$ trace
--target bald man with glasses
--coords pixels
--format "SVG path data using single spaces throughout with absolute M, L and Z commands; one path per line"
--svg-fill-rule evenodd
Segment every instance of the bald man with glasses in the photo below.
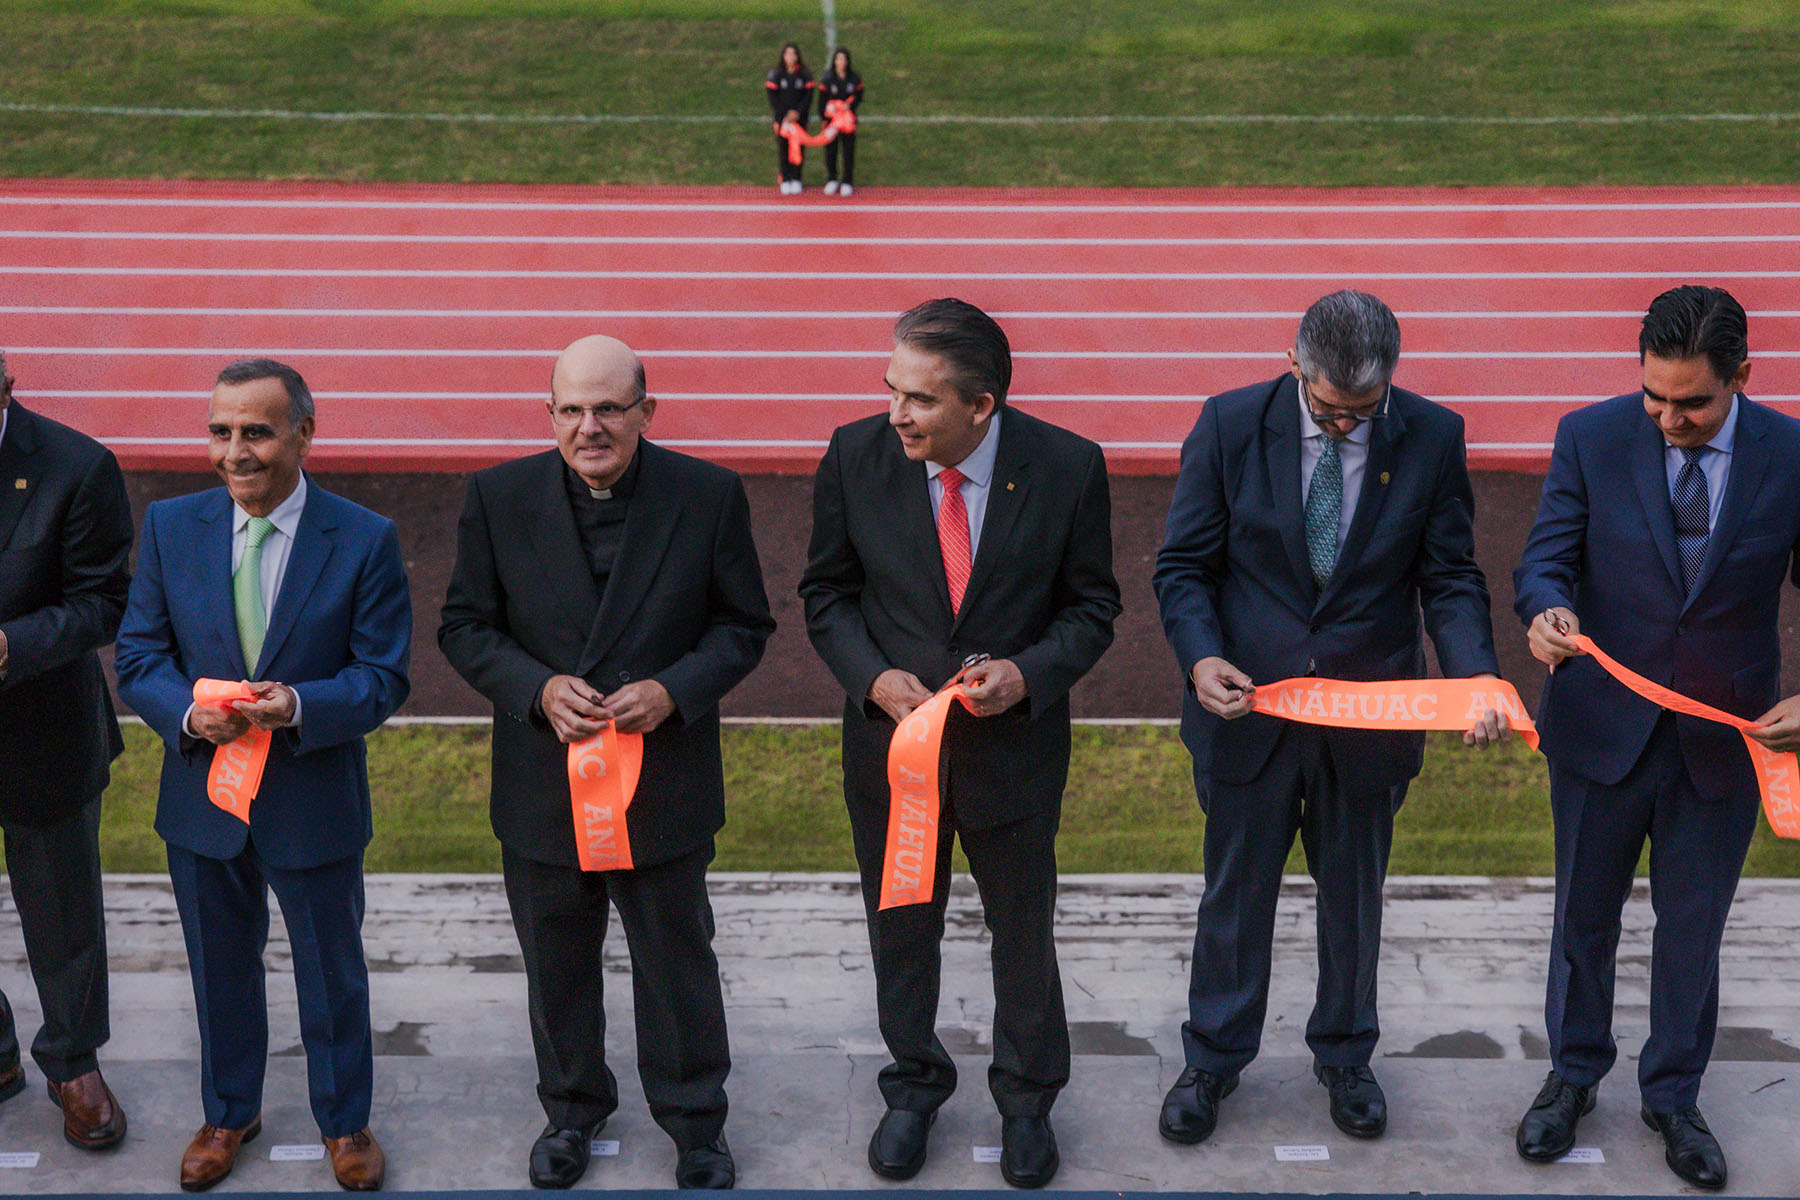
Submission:
M 1425 674 L 1420 615 L 1448 676 L 1497 675 L 1486 583 L 1473 557 L 1472 495 L 1459 416 L 1390 382 L 1401 350 L 1398 324 L 1388 306 L 1365 292 L 1339 291 L 1314 302 L 1301 320 L 1287 375 L 1210 398 L 1186 442 L 1154 583 L 1167 636 L 1186 682 L 1182 735 L 1193 756 L 1196 792 L 1207 817 L 1204 848 L 1205 891 L 1199 903 L 1184 1043 L 1186 1066 L 1165 1098 L 1158 1129 L 1170 1141 L 1193 1144 L 1211 1136 L 1221 1103 L 1258 1051 L 1268 995 L 1273 924 L 1283 865 L 1298 832 L 1316 885 L 1320 980 L 1306 1039 L 1335 1124 L 1353 1137 L 1380 1137 L 1388 1123 L 1385 1097 L 1368 1066 L 1378 1037 L 1376 986 L 1382 894 L 1396 811 L 1422 762 L 1424 734 L 1305 726 L 1251 711 L 1256 685 L 1301 675 L 1367 681 L 1417 678 Z M 1503 716 L 1486 711 L 1463 738 L 1483 747 L 1507 735 Z

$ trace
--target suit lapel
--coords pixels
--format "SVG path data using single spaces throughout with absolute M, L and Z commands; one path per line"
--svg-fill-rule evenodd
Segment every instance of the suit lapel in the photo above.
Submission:
M 1309 602 L 1316 596 L 1316 588 L 1305 543 L 1304 518 L 1300 490 L 1301 456 L 1297 385 L 1290 374 L 1277 381 L 1265 411 L 1264 428 L 1265 467 L 1277 525 L 1295 577 Z
M 309 477 L 307 494 L 281 583 L 269 620 L 254 678 L 260 678 L 296 626 L 298 615 L 310 596 L 336 546 L 336 522 L 326 515 L 325 496 L 315 481 Z
M 1632 475 L 1642 504 L 1647 525 L 1657 546 L 1673 587 L 1679 593 L 1683 591 L 1682 574 L 1677 547 L 1665 460 L 1665 441 L 1655 423 L 1647 418 L 1634 422 L 1637 431 L 1630 440 L 1627 449 Z
M 41 465 L 35 461 L 37 441 L 33 420 L 16 401 L 10 407 L 4 439 L 0 441 L 0 550 L 7 546 L 29 500 L 41 484 Z M 25 487 L 17 486 L 21 480 Z
M 1031 480 L 1027 430 L 1022 422 L 1010 415 L 1001 422 L 994 466 L 989 482 L 979 547 L 974 558 L 963 604 L 954 623 L 959 626 L 972 607 L 968 599 L 979 592 L 992 572 L 994 563 L 1006 547 L 1029 493 Z M 939 576 L 944 579 L 939 543 Z M 945 598 L 948 602 L 948 584 L 945 578 Z
M 648 442 L 640 440 L 638 453 L 642 456 L 637 484 L 624 521 L 618 554 L 597 609 L 576 673 L 586 675 L 604 658 L 618 640 L 647 593 L 666 554 L 683 508 L 683 499 L 666 452 Z M 592 583 L 591 569 L 582 557 L 582 572 Z
M 249 664 L 245 664 L 237 630 L 232 588 L 232 549 L 235 509 L 228 490 L 220 488 L 210 494 L 209 501 L 199 509 L 198 551 L 199 597 L 204 609 L 205 624 L 217 635 L 227 663 L 235 665 L 237 678 L 246 679 L 250 676 Z
M 1743 520 L 1760 488 L 1771 459 L 1763 440 L 1766 433 L 1761 411 L 1746 399 L 1740 404 L 1727 481 L 1718 519 L 1709 536 L 1706 555 L 1698 577 L 1689 592 L 1687 604 L 1691 604 L 1709 582 L 1723 557 L 1731 549 Z
M 1405 433 L 1406 424 L 1400 409 L 1390 403 L 1388 415 L 1373 422 L 1356 507 L 1335 568 L 1320 600 L 1324 599 L 1337 590 L 1354 572 L 1361 553 L 1377 524 L 1389 490 L 1399 444 Z
M 590 563 L 584 553 L 565 486 L 564 462 L 559 453 L 552 452 L 543 457 L 544 468 L 536 482 L 535 493 L 526 511 L 527 542 L 532 556 L 568 619 L 570 631 L 591 631 L 600 602 Z

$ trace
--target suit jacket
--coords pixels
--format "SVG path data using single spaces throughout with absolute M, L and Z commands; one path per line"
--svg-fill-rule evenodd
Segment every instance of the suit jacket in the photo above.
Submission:
M 539 862 L 579 866 L 567 773 L 567 752 L 536 705 L 544 684 L 556 673 L 581 677 L 604 694 L 634 680 L 655 679 L 668 690 L 677 711 L 646 737 L 638 790 L 625 818 L 635 865 L 647 866 L 685 854 L 710 840 L 724 824 L 724 793 L 719 741 L 718 703 L 758 663 L 772 629 L 743 484 L 733 472 L 641 440 L 639 476 L 624 525 L 615 568 L 600 595 L 566 495 L 561 454 L 552 450 L 473 474 L 458 529 L 458 553 L 443 609 L 438 643 L 454 668 L 494 705 L 491 819 L 495 834 L 509 850 Z
M 166 742 L 155 829 L 165 840 L 206 857 L 232 859 L 252 837 L 260 857 L 277 867 L 304 870 L 360 853 L 373 835 L 364 738 L 398 708 L 409 692 L 410 598 L 394 522 L 326 491 L 309 475 L 307 495 L 279 593 L 272 608 L 259 663 L 245 664 L 238 636 L 231 587 L 234 506 L 225 488 L 153 503 L 145 513 L 138 566 L 115 656 L 121 695 Z M 184 732 L 182 725 L 198 678 L 277 680 L 292 687 L 301 700 L 300 725 L 277 731 L 248 825 L 210 803 L 205 786 L 215 747 Z
M 33 826 L 54 825 L 99 795 L 109 781 L 109 763 L 123 750 L 119 729 L 96 650 L 114 639 L 128 591 L 132 518 L 121 472 L 112 454 L 87 435 L 29 412 L 15 401 L 10 407 L 0 453 L 0 627 L 8 641 L 8 660 L 0 691 L 0 823 Z
M 1461 417 L 1415 394 L 1395 387 L 1384 417 L 1374 422 L 1357 506 L 1334 573 L 1322 590 L 1315 584 L 1307 554 L 1300 483 L 1301 421 L 1296 380 L 1288 376 L 1213 396 L 1186 439 L 1162 549 L 1153 576 L 1164 625 L 1187 687 L 1181 728 L 1200 777 L 1247 783 L 1263 769 L 1283 728 L 1282 720 L 1256 713 L 1228 722 L 1204 710 L 1192 691 L 1191 670 L 1203 657 L 1223 657 L 1259 683 L 1309 675 L 1352 680 L 1409 679 L 1425 675 L 1420 616 L 1447 677 L 1497 672 L 1486 584 L 1473 555 L 1472 504 Z M 1402 785 L 1419 773 L 1424 734 L 1323 729 L 1325 743 L 1343 789 L 1354 794 Z
M 844 769 L 874 791 L 886 790 L 886 751 L 895 723 L 865 696 L 877 676 L 889 668 L 907 669 L 933 690 L 945 684 L 973 652 L 1012 660 L 1023 674 L 1029 697 L 1004 714 L 979 719 L 954 706 L 945 733 L 946 764 L 956 787 L 958 820 L 969 829 L 993 827 L 1059 807 L 1070 754 L 1068 691 L 1108 647 L 1121 602 L 1112 570 L 1109 491 L 1103 454 L 1092 442 L 1008 406 L 1004 411 L 980 541 L 960 611 L 953 616 L 924 463 L 909 460 L 883 414 L 838 428 L 816 473 L 810 558 L 800 583 L 812 644 L 845 690 Z
M 1784 576 L 1800 583 L 1800 423 L 1742 398 L 1727 484 L 1701 571 L 1692 590 L 1683 589 L 1664 457 L 1665 441 L 1634 392 L 1570 413 L 1560 423 L 1536 521 L 1515 576 L 1517 613 L 1527 624 L 1548 607 L 1566 606 L 1578 615 L 1582 631 L 1627 668 L 1734 715 L 1754 720 L 1777 701 L 1780 675 L 1779 596 Z M 1538 718 L 1543 750 L 1560 766 L 1602 785 L 1617 783 L 1642 755 L 1662 710 L 1630 692 L 1586 656 L 1567 661 L 1548 677 Z M 1755 779 L 1738 732 L 1715 722 L 1679 716 L 1678 735 L 1689 774 L 1702 798 L 1716 800 L 1756 794 Z

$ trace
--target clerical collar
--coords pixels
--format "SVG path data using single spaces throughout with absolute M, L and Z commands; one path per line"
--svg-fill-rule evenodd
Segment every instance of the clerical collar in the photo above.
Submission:
M 564 467 L 566 484 L 572 495 L 579 496 L 584 493 L 593 500 L 600 501 L 629 499 L 634 493 L 641 463 L 641 454 L 635 454 L 623 474 L 608 489 L 596 489 L 591 487 L 565 463 Z

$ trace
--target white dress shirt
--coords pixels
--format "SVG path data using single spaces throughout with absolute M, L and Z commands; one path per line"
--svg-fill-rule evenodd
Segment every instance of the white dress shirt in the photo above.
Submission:
M 9 404 L 6 408 L 0 409 L 0 445 L 3 445 L 6 427 L 11 405 Z
M 1360 495 L 1373 421 L 1358 422 L 1349 434 L 1337 442 L 1342 471 L 1342 501 L 1338 520 L 1337 545 L 1341 552 L 1351 525 Z M 1300 410 L 1301 452 L 1300 464 L 1301 502 L 1303 511 L 1313 474 L 1322 452 L 1324 439 L 1328 436 L 1311 417 L 1304 397 L 1301 393 L 1297 401 Z
M 261 543 L 260 586 L 266 620 L 272 618 L 305 504 L 308 484 L 303 473 L 294 491 L 268 515 L 272 528 Z M 231 572 L 234 576 L 246 551 L 247 529 L 251 515 L 234 502 L 231 550 Z M 298 692 L 293 690 L 295 711 L 288 725 L 297 728 L 301 719 L 301 702 Z M 192 736 L 191 719 L 195 706 L 191 705 L 184 716 L 183 726 Z M 246 665 L 254 672 L 256 663 Z
M 989 420 L 987 431 L 979 445 L 960 462 L 952 464 L 966 479 L 959 490 L 967 511 L 970 539 L 971 564 L 978 549 L 995 464 L 1002 413 L 998 408 Z M 927 461 L 928 486 L 935 516 L 941 509 L 944 487 L 939 478 L 947 466 Z
M 1730 409 L 1720 429 L 1706 445 L 1711 452 L 1699 455 L 1697 463 L 1707 480 L 1709 505 L 1709 532 L 1717 523 L 1729 474 L 1739 408 L 1739 396 L 1734 394 Z M 1665 442 L 1665 467 L 1672 502 L 1678 474 L 1686 459 L 1680 448 Z

